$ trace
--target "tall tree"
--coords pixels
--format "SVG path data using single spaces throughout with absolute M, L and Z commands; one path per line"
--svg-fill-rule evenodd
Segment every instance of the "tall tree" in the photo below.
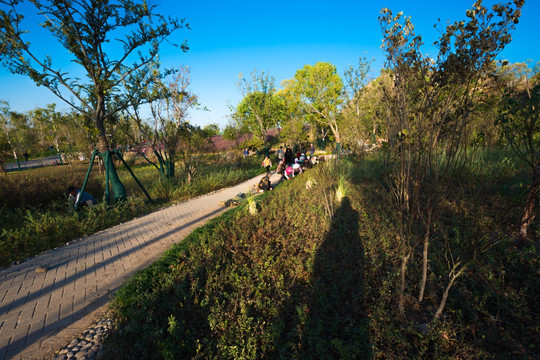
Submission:
M 23 11 L 26 15 L 29 10 L 28 2 L 17 0 L 1 0 L 0 19 L 0 62 L 13 73 L 29 76 L 38 86 L 45 86 L 57 96 L 90 119 L 97 131 L 98 149 L 104 156 L 104 162 L 111 179 L 116 199 L 125 198 L 125 189 L 118 177 L 109 150 L 107 135 L 107 121 L 118 112 L 142 101 L 141 91 L 151 79 L 145 68 L 158 54 L 161 45 L 176 30 L 183 27 L 183 22 L 156 13 L 156 6 L 144 0 L 99 0 L 77 1 L 51 0 L 31 0 L 33 8 L 44 20 L 41 26 L 67 50 L 61 57 L 69 58 L 83 69 L 86 75 L 85 80 L 55 67 L 50 56 L 42 58 L 38 55 L 39 50 L 26 39 L 29 34 Z M 128 92 L 124 82 L 128 76 L 137 79 Z M 187 50 L 187 46 L 183 43 L 182 50 Z
M 344 90 L 345 102 L 342 113 L 343 119 L 344 138 L 343 141 L 353 148 L 359 148 L 362 152 L 368 142 L 376 143 L 376 135 L 382 126 L 380 121 L 381 117 L 378 113 L 380 108 L 380 95 L 382 95 L 380 88 L 387 76 L 382 75 L 377 79 L 370 82 L 371 62 L 365 58 L 359 58 L 358 67 L 349 66 L 344 75 L 345 83 Z
M 264 147 L 268 149 L 268 140 L 267 135 L 269 130 L 276 126 L 279 121 L 279 112 L 277 109 L 278 104 L 275 100 L 274 95 L 276 91 L 274 78 L 267 73 L 255 71 L 251 73 L 251 79 L 246 79 L 240 73 L 238 85 L 243 98 L 237 106 L 235 113 L 235 117 L 242 123 L 244 127 L 250 130 Z
M 299 98 L 294 91 L 294 80 L 285 80 L 282 84 L 283 89 L 276 93 L 277 99 L 282 102 L 283 114 L 279 125 L 280 127 L 279 137 L 282 142 L 290 144 L 296 144 L 307 141 L 309 136 L 307 131 L 308 125 L 304 108 L 303 108 Z
M 326 62 L 319 62 L 314 65 L 306 65 L 301 69 L 297 70 L 294 78 L 295 82 L 294 86 L 294 90 L 301 101 L 302 105 L 307 113 L 309 114 L 308 119 L 311 123 L 329 127 L 331 130 L 336 142 L 336 150 L 339 157 L 341 150 L 341 140 L 339 120 L 340 113 L 343 100 L 343 82 L 337 71 L 335 66 Z

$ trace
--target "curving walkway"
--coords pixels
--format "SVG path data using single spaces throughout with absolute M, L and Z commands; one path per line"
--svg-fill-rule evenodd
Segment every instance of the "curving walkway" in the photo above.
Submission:
M 15 266 L 0 270 L 0 360 L 15 359 L 50 359 L 58 349 L 87 328 L 92 322 L 96 314 L 105 310 L 111 294 L 137 271 L 146 267 L 159 258 L 170 245 L 180 241 L 193 230 L 227 210 L 219 203 L 230 199 L 240 192 L 246 192 L 261 179 L 260 175 L 241 184 L 175 205 L 116 226 L 50 251 Z M 39 266 L 49 267 L 48 271 L 41 273 L 36 271 Z M 271 179 L 274 184 L 280 177 L 274 174 Z

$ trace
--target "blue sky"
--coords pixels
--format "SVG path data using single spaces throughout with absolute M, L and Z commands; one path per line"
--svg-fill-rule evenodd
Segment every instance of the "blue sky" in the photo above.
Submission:
M 174 17 L 185 18 L 192 30 L 180 30 L 174 34 L 173 40 L 180 43 L 187 39 L 190 50 L 185 54 L 171 47 L 163 47 L 160 60 L 167 66 L 190 66 L 192 82 L 191 90 L 198 95 L 201 104 L 211 111 L 191 111 L 191 122 L 201 126 L 211 123 L 217 123 L 222 127 L 227 123 L 228 105 L 236 105 L 242 97 L 236 85 L 240 72 L 247 76 L 254 70 L 269 72 L 274 78 L 278 86 L 282 81 L 293 77 L 295 72 L 305 65 L 323 61 L 330 62 L 336 66 L 341 75 L 348 66 L 358 64 L 359 57 L 374 58 L 373 69 L 376 76 L 385 61 L 380 47 L 382 37 L 377 18 L 382 7 L 387 7 L 395 12 L 402 11 L 411 17 L 416 33 L 422 35 L 425 45 L 425 52 L 433 51 L 429 47 L 440 34 L 432 27 L 440 17 L 442 22 L 465 19 L 465 11 L 472 6 L 473 1 L 454 0 L 445 4 L 441 1 L 347 1 L 343 0 L 327 1 L 210 1 L 202 0 L 181 3 L 175 0 L 161 0 L 157 10 Z M 538 18 L 540 11 L 540 0 L 527 0 L 512 41 L 499 57 L 513 62 L 540 61 Z M 68 108 L 45 88 L 37 88 L 29 79 L 22 76 L 9 74 L 6 70 L 0 69 L 0 99 L 7 100 L 15 111 L 25 111 L 54 102 L 62 109 Z M 43 54 L 52 54 L 53 63 L 57 61 L 53 54 L 60 53 L 49 40 L 36 39 L 31 42 L 39 46 Z M 58 64 L 70 70 L 77 69 L 72 65 L 64 65 L 59 58 Z M 484 1 L 484 5 L 490 6 L 497 1 Z

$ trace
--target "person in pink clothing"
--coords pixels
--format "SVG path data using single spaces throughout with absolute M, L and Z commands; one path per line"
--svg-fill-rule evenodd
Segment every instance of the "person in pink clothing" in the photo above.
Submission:
M 294 171 L 293 167 L 289 165 L 285 169 L 282 179 L 284 178 L 288 180 L 291 180 L 294 176 Z

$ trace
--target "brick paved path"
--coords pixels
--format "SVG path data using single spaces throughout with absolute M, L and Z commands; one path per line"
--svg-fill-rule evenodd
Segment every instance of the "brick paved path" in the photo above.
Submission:
M 49 359 L 56 351 L 89 326 L 99 312 L 105 310 L 111 294 L 129 277 L 158 259 L 171 244 L 180 241 L 194 229 L 201 226 L 210 219 L 224 212 L 227 208 L 220 206 L 220 202 L 227 200 L 257 184 L 262 176 L 258 176 L 241 184 L 152 213 L 79 240 L 61 248 L 55 249 L 15 266 L 0 270 L 0 359 Z M 37 273 L 36 268 L 41 265 L 50 268 L 46 273 Z M 271 182 L 280 178 L 274 174 Z

